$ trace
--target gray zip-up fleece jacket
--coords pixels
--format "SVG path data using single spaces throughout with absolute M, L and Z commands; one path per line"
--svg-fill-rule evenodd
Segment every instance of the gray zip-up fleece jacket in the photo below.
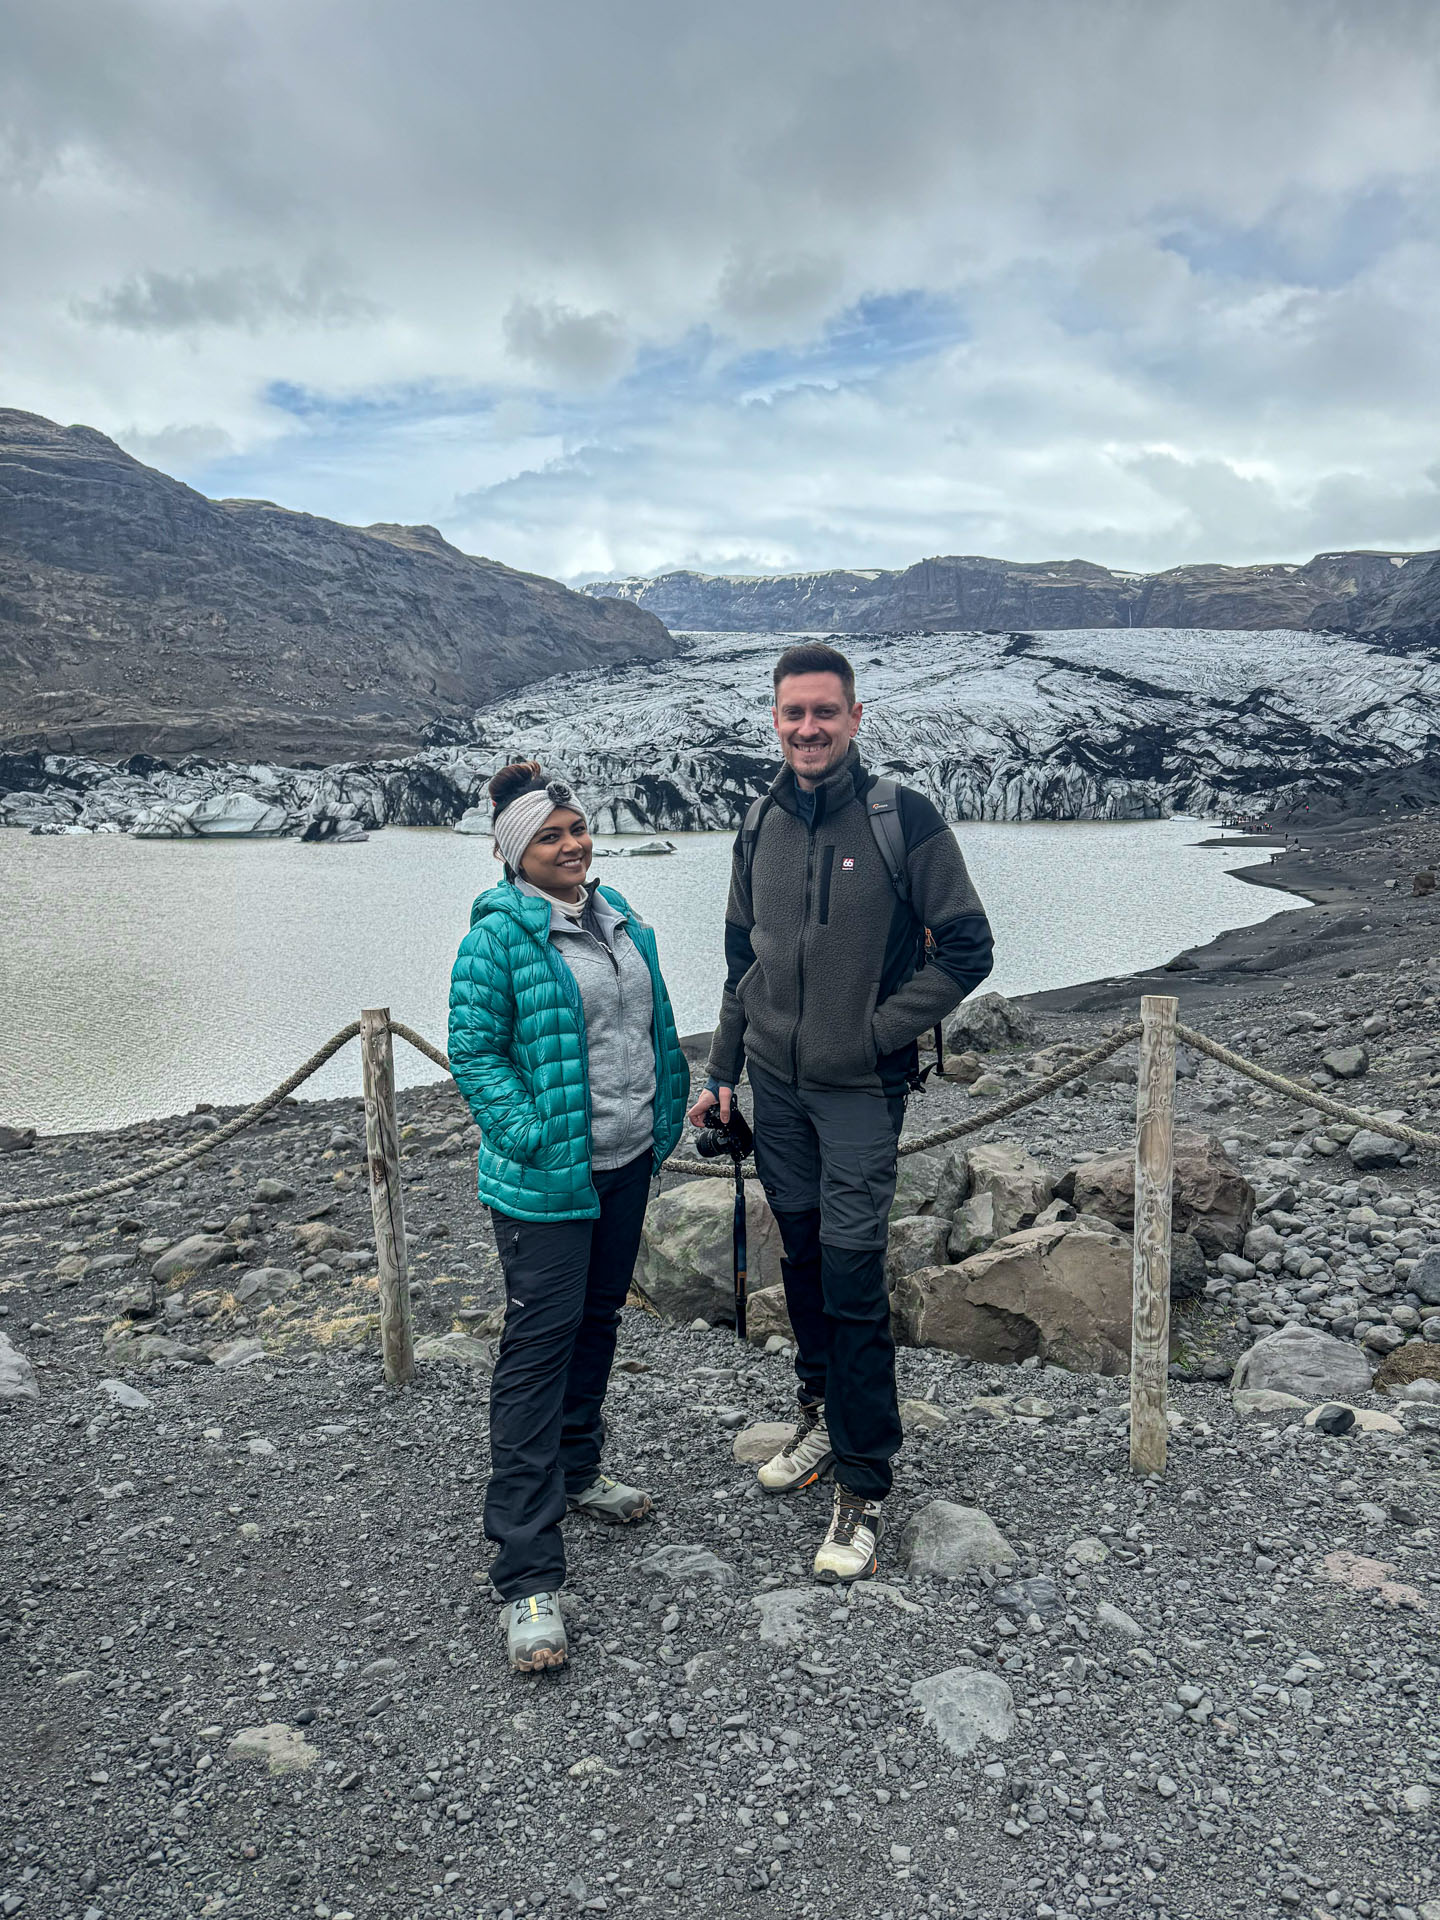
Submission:
M 815 791 L 813 819 L 807 826 L 799 815 L 794 774 L 787 765 L 776 779 L 755 840 L 748 885 L 738 835 L 726 915 L 727 978 L 707 1072 L 720 1084 L 735 1085 L 747 1056 L 772 1076 L 805 1089 L 897 1090 L 918 1064 L 917 1040 L 991 973 L 992 933 L 953 834 L 929 799 L 900 787 L 897 804 L 907 849 L 911 905 L 899 901 L 863 804 L 872 782 L 853 744 L 846 759 Z
M 573 973 L 582 998 L 590 1091 L 591 1164 L 598 1172 L 622 1167 L 652 1148 L 656 1089 L 651 978 L 648 967 L 622 925 L 621 917 L 596 887 L 579 922 L 552 904 L 550 939 Z M 517 882 L 523 891 L 543 897 L 527 880 Z

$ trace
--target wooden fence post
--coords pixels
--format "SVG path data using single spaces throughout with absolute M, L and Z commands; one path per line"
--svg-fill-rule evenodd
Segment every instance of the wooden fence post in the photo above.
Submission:
M 1176 1023 L 1179 1003 L 1174 997 L 1146 995 L 1141 1002 L 1142 1031 L 1138 1075 L 1130 1396 L 1131 1423 L 1130 1452 L 1132 1471 L 1148 1475 L 1165 1471 L 1168 1433 L 1167 1406 Z
M 413 1324 L 408 1279 L 391 1031 L 388 1008 L 361 1010 L 360 1023 L 368 1174 L 378 1262 L 381 1348 L 386 1380 L 393 1385 L 408 1385 L 414 1378 Z

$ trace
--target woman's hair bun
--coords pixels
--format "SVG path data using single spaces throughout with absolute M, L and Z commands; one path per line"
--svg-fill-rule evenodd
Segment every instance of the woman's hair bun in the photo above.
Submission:
M 519 794 L 529 788 L 543 784 L 542 769 L 537 761 L 529 760 L 509 764 L 497 771 L 487 785 L 494 810 L 498 811 Z

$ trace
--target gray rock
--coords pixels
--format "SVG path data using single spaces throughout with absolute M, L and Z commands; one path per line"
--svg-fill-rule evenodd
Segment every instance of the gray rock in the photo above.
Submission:
M 919 1680 L 912 1684 L 911 1697 L 922 1706 L 925 1721 L 945 1749 L 956 1758 L 968 1758 L 983 1741 L 998 1744 L 1009 1738 L 1016 1724 L 1013 1696 L 1008 1685 L 996 1675 L 978 1669 L 961 1667 Z
M 944 1037 L 947 1048 L 957 1053 L 969 1049 L 980 1053 L 1009 1046 L 1034 1046 L 1042 1038 L 1039 1024 L 1035 1017 L 999 993 L 989 992 L 969 999 L 959 1008 L 946 1025 Z
M 37 1136 L 36 1129 L 32 1127 L 19 1127 L 8 1125 L 0 1125 L 0 1154 L 29 1150 L 35 1147 Z
M 915 1215 L 891 1219 L 885 1261 L 886 1282 L 891 1288 L 905 1275 L 925 1267 L 943 1264 L 951 1231 L 950 1219 L 937 1215 Z
M 236 1305 L 244 1307 L 272 1304 L 301 1285 L 301 1275 L 293 1270 L 266 1267 L 250 1269 L 242 1274 L 232 1290 Z
M 264 1357 L 264 1349 L 260 1339 L 252 1337 L 239 1336 L 217 1344 L 209 1350 L 208 1356 L 212 1364 L 223 1369 L 231 1369 L 250 1365 Z
M 671 1543 L 654 1551 L 639 1563 L 641 1571 L 649 1573 L 677 1585 L 696 1579 L 707 1579 L 719 1585 L 729 1585 L 737 1578 L 733 1566 L 705 1548 L 694 1544 Z
M 1044 1167 L 1015 1142 L 1003 1141 L 970 1148 L 967 1154 L 970 1203 L 988 1195 L 994 1204 L 993 1227 L 997 1237 L 1031 1224 L 1052 1197 L 1053 1185 Z
M 299 1731 L 282 1722 L 240 1729 L 229 1743 L 229 1750 L 237 1759 L 263 1763 L 273 1777 L 313 1767 L 321 1757 L 319 1750 L 308 1742 Z
M 1350 1406 L 1338 1402 L 1326 1402 L 1314 1410 L 1307 1418 L 1305 1424 L 1313 1426 L 1321 1432 L 1331 1435 L 1341 1435 L 1350 1431 L 1355 1425 L 1355 1412 Z
M 980 1509 L 935 1499 L 910 1517 L 902 1532 L 900 1544 L 909 1571 L 916 1575 L 952 1579 L 983 1571 L 993 1573 L 1009 1572 L 1017 1562 L 1017 1554 L 992 1520 Z
M 1096 1608 L 1096 1623 L 1122 1638 L 1135 1642 L 1145 1639 L 1145 1630 L 1134 1618 L 1111 1602 L 1102 1600 Z
M 1244 1418 L 1304 1412 L 1308 1402 L 1294 1394 L 1268 1389 L 1240 1389 L 1232 1392 L 1232 1403 L 1237 1416 Z
M 258 1181 L 254 1190 L 253 1197 L 256 1202 L 267 1204 L 279 1203 L 296 1198 L 296 1189 L 281 1180 L 267 1177 Z
M 1264 1389 L 1300 1395 L 1309 1405 L 1317 1401 L 1348 1398 L 1369 1393 L 1371 1368 L 1358 1346 L 1305 1326 L 1291 1324 L 1261 1338 L 1238 1360 L 1232 1379 L 1232 1389 Z
M 816 1584 L 805 1588 L 776 1589 L 753 1596 L 751 1605 L 760 1614 L 759 1635 L 762 1641 L 781 1646 L 797 1645 L 805 1636 L 808 1610 L 820 1600 L 827 1597 L 825 1589 Z
M 1398 1167 L 1413 1150 L 1403 1142 L 1369 1129 L 1360 1129 L 1350 1140 L 1347 1151 L 1352 1164 L 1359 1170 Z
M 1361 1335 L 1362 1345 L 1368 1350 L 1383 1356 L 1393 1352 L 1405 1343 L 1405 1334 L 1398 1326 L 1387 1324 L 1376 1324 L 1366 1328 Z
M 15 1347 L 5 1334 L 0 1333 L 0 1402 L 19 1399 L 39 1399 L 39 1389 L 33 1367 L 27 1357 Z
M 732 1232 L 734 1197 L 730 1182 L 699 1177 L 662 1194 L 649 1206 L 634 1277 L 635 1287 L 662 1317 L 685 1325 L 700 1317 L 710 1324 L 734 1324 Z M 779 1230 L 757 1181 L 747 1182 L 747 1217 L 750 1290 L 754 1292 L 781 1282 Z
M 495 1349 L 491 1342 L 479 1339 L 460 1331 L 452 1331 L 443 1335 L 423 1337 L 416 1341 L 414 1350 L 416 1359 L 422 1362 L 460 1365 L 471 1368 L 486 1369 L 494 1367 Z
M 952 1270 L 969 1303 L 1029 1324 L 1036 1332 L 1035 1354 L 1073 1371 L 1111 1375 L 1128 1372 L 1132 1314 L 1133 1260 L 1130 1242 L 1113 1227 L 1099 1233 L 1078 1221 L 1015 1231 Z
M 143 1411 L 152 1409 L 153 1402 L 141 1391 L 118 1379 L 106 1378 L 97 1382 L 97 1390 L 105 1395 L 112 1405 L 131 1411 Z
M 1053 1579 L 1043 1574 L 1015 1581 L 996 1591 L 993 1597 L 997 1608 L 1023 1621 L 1034 1614 L 1045 1621 L 1060 1618 L 1066 1612 L 1064 1598 Z
M 1367 1073 L 1370 1063 L 1368 1051 L 1362 1044 L 1329 1050 L 1322 1056 L 1321 1064 L 1332 1076 L 1342 1079 L 1358 1078 Z
M 898 1161 L 895 1199 L 891 1208 L 891 1221 L 910 1216 L 949 1216 L 968 1195 L 970 1188 L 969 1166 L 964 1146 L 958 1146 L 901 1156 Z
M 198 1233 L 190 1235 L 173 1245 L 155 1260 L 151 1269 L 151 1276 L 160 1287 L 175 1288 L 215 1266 L 229 1261 L 234 1257 L 235 1247 L 234 1243 L 217 1235 Z
M 747 1296 L 746 1311 L 747 1340 L 754 1345 L 766 1347 L 772 1339 L 793 1342 L 795 1337 L 789 1318 L 783 1283 L 752 1290 Z
M 751 1425 L 738 1432 L 732 1444 L 732 1458 L 739 1464 L 760 1465 L 767 1461 L 791 1441 L 795 1432 L 795 1423 L 759 1422 Z
M 1440 1306 L 1440 1247 L 1430 1247 L 1420 1258 L 1409 1276 L 1408 1287 L 1425 1305 Z
M 1192 1233 L 1208 1258 L 1239 1251 L 1254 1214 L 1255 1192 L 1225 1151 L 1219 1137 L 1177 1129 L 1174 1140 L 1175 1167 L 1172 1205 L 1174 1233 Z M 1077 1163 L 1062 1174 L 1054 1191 L 1081 1211 L 1099 1214 L 1129 1233 L 1133 1230 L 1134 1198 L 1134 1154 L 1132 1148 Z

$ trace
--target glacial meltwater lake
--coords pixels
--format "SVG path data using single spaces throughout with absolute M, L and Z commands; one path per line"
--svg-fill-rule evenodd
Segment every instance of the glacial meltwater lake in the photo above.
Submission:
M 364 1005 L 381 1005 L 444 1047 L 449 970 L 475 895 L 498 876 L 489 840 L 441 830 L 387 828 L 356 847 L 280 841 L 149 841 L 114 835 L 35 836 L 0 831 L 0 1121 L 58 1131 L 99 1128 L 185 1111 L 199 1102 L 246 1103 L 267 1091 Z M 1204 822 L 1180 818 L 1148 823 L 961 824 L 955 830 L 996 931 L 997 963 L 990 987 L 1013 995 L 1152 966 L 1229 928 L 1256 923 L 1303 900 L 1230 878 L 1230 869 L 1264 858 L 1251 847 L 1199 847 L 1214 831 Z M 713 1024 L 722 976 L 722 920 L 733 834 L 674 835 L 674 857 L 597 861 L 595 870 L 652 921 L 682 1033 Z M 359 1091 L 358 1049 L 345 1047 L 304 1089 L 315 1098 Z M 439 1077 L 432 1064 L 397 1042 L 397 1076 L 402 1086 Z

